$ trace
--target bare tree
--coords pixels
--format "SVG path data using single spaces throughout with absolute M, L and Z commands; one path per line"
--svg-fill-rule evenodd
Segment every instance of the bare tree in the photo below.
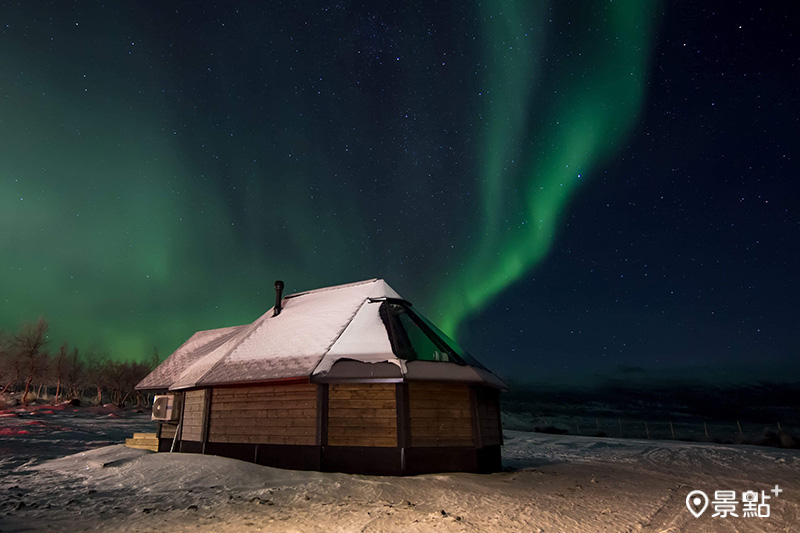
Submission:
M 124 362 L 118 361 L 106 361 L 104 369 L 105 382 L 112 396 L 112 401 L 120 407 L 124 407 L 127 400 L 136 393 L 135 387 L 150 371 L 150 364 L 141 362 L 131 361 Z
M 0 330 L 0 385 L 4 385 L 0 391 L 0 395 L 4 394 L 18 381 L 20 372 L 19 358 L 13 346 L 13 340 L 7 335 Z
M 151 371 L 151 367 L 149 363 L 132 361 L 127 363 L 123 386 L 124 386 L 125 395 L 122 399 L 122 405 L 132 395 L 135 395 L 137 404 L 138 406 L 143 398 L 140 392 L 136 390 L 136 385 L 146 377 Z
M 47 367 L 49 355 L 43 350 L 48 342 L 47 335 L 49 324 L 41 317 L 35 324 L 24 324 L 19 332 L 14 338 L 14 348 L 18 353 L 21 370 L 26 376 L 25 386 L 22 400 L 22 404 L 27 404 L 27 399 L 32 380 L 42 378 Z
M 64 381 L 67 390 L 67 394 L 70 399 L 81 399 L 83 392 L 83 386 L 85 382 L 85 363 L 81 358 L 77 348 L 73 348 L 66 357 L 64 373 Z
M 85 372 L 86 380 L 88 384 L 95 387 L 96 393 L 96 401 L 97 405 L 102 405 L 102 393 L 107 383 L 108 377 L 107 367 L 108 363 L 108 359 L 106 355 L 98 352 L 92 348 L 85 357 Z
M 112 402 L 121 407 L 122 400 L 125 377 L 126 370 L 125 363 L 117 361 L 106 361 L 103 369 L 104 381 L 109 387 L 112 397 Z
M 152 399 L 153 394 L 151 393 L 144 394 L 140 391 L 135 390 L 135 385 L 145 378 L 148 374 L 156 369 L 159 365 L 161 361 L 157 346 L 154 346 L 151 356 L 147 362 L 139 363 L 139 367 L 137 368 L 138 376 L 133 387 L 137 407 L 149 407 Z
M 58 351 L 51 355 L 45 350 L 48 340 L 48 323 L 41 317 L 37 322 L 24 324 L 16 335 L 0 334 L 0 394 L 19 389 L 24 380 L 23 403 L 27 404 L 32 394 L 31 390 L 34 383 L 39 383 L 39 391 L 53 387 L 55 391 L 54 399 L 57 404 L 63 397 L 69 399 L 82 398 L 87 387 L 93 387 L 96 393 L 96 404 L 102 404 L 104 394 L 111 394 L 110 400 L 122 407 L 129 401 L 135 401 L 138 406 L 149 402 L 135 387 L 144 377 L 158 365 L 160 359 L 156 348 L 146 362 L 130 361 L 126 362 L 110 360 L 108 355 L 93 349 L 83 354 L 65 342 L 60 345 Z
M 69 348 L 67 343 L 62 343 L 57 353 L 52 358 L 50 369 L 51 369 L 51 378 L 54 383 L 56 388 L 55 393 L 54 403 L 58 405 L 62 390 L 62 384 L 68 371 L 69 362 Z

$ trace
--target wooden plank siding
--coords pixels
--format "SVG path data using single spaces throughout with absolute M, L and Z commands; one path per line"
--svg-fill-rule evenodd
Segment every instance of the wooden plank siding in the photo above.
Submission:
M 476 391 L 478 410 L 478 418 L 480 426 L 480 433 L 483 446 L 502 445 L 502 437 L 499 404 L 499 391 L 480 386 Z
M 316 441 L 317 407 L 317 384 L 296 384 L 270 385 L 231 388 L 223 387 L 213 388 L 208 433 L 209 442 L 222 443 L 245 443 L 303 445 L 314 445 Z
M 408 382 L 409 399 L 410 439 L 412 447 L 474 446 L 472 418 L 469 384 L 460 383 L 431 382 Z
M 160 439 L 168 439 L 172 440 L 174 438 L 177 427 L 177 424 L 160 423 Z
M 397 447 L 397 431 L 396 384 L 329 384 L 328 401 L 327 442 L 328 446 L 352 446 Z
M 184 396 L 184 402 L 181 439 L 187 441 L 202 442 L 203 438 L 203 423 L 205 415 L 205 409 L 207 389 L 187 391 Z

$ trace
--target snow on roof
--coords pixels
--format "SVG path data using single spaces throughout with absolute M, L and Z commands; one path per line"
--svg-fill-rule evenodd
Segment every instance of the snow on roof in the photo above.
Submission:
M 152 373 L 145 378 L 137 387 L 141 389 L 169 388 L 175 390 L 215 384 L 261 381 L 310 376 L 314 369 L 356 314 L 360 307 L 371 298 L 397 298 L 401 297 L 383 280 L 373 279 L 365 281 L 288 295 L 283 301 L 281 313 L 276 317 L 272 308 L 251 324 L 196 333 Z
M 167 389 L 172 385 L 184 369 L 190 366 L 201 358 L 227 341 L 238 331 L 247 326 L 235 326 L 196 332 L 181 346 L 138 384 L 136 388 L 150 390 Z
M 171 388 L 176 389 L 236 382 L 249 382 L 310 376 L 314 369 L 360 308 L 369 298 L 382 297 L 396 297 L 396 293 L 382 280 L 369 281 L 312 291 L 284 299 L 282 312 L 275 317 L 272 309 L 241 331 L 232 339 L 187 369 Z
M 375 284 L 372 292 L 369 297 L 374 298 L 403 298 L 398 294 L 382 279 L 373 278 L 368 280 L 333 286 L 327 287 L 286 295 L 283 299 L 290 299 L 311 294 L 317 294 L 323 292 L 347 289 L 358 286 L 371 284 Z
M 206 386 L 298 378 L 324 377 L 337 361 L 348 360 L 364 363 L 391 363 L 399 367 L 401 376 L 407 373 L 406 363 L 394 354 L 386 328 L 379 314 L 380 302 L 374 299 L 403 299 L 383 279 L 373 279 L 289 295 L 283 299 L 281 313 L 275 317 L 273 308 L 249 325 L 197 333 L 136 387 L 140 389 L 166 388 L 177 390 Z
M 374 363 L 383 362 L 392 362 L 399 366 L 405 374 L 405 366 L 399 358 L 393 353 L 390 341 L 383 323 L 379 314 L 380 302 L 366 301 L 360 307 L 348 326 L 327 352 L 314 371 L 315 375 L 327 373 L 337 361 L 345 358 Z

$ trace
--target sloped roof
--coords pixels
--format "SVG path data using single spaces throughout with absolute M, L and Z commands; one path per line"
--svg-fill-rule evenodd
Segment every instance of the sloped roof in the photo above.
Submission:
M 213 350 L 226 342 L 245 326 L 234 326 L 210 330 L 199 331 L 194 334 L 172 354 L 138 384 L 136 388 L 150 390 L 167 389 L 173 384 L 183 371 Z
M 205 386 L 302 378 L 324 381 L 326 377 L 341 379 L 341 371 L 330 373 L 339 360 L 363 365 L 357 374 L 365 374 L 364 368 L 373 369 L 377 363 L 389 364 L 400 380 L 410 371 L 408 365 L 394 353 L 387 330 L 379 313 L 381 301 L 402 301 L 401 297 L 381 278 L 288 295 L 282 301 L 282 312 L 275 317 L 273 308 L 249 325 L 198 332 L 138 385 L 138 389 L 163 389 L 178 390 Z M 478 368 L 456 368 L 464 365 L 436 362 L 435 375 L 448 374 L 446 368 L 453 366 L 455 380 L 488 382 L 494 386 L 503 387 L 503 383 L 488 371 L 477 373 Z M 427 375 L 423 361 L 409 362 L 414 368 L 410 375 Z M 337 368 L 349 368 L 353 366 L 338 364 Z M 465 377 L 464 370 L 472 373 Z M 485 379 L 485 374 L 494 379 Z

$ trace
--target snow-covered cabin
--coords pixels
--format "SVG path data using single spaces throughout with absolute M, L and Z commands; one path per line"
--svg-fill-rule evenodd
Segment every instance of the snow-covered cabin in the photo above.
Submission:
M 490 472 L 501 469 L 500 448 L 502 441 L 499 395 L 505 384 L 420 314 L 381 278 L 282 296 L 283 282 L 276 282 L 276 306 L 250 324 L 197 332 L 137 385 L 137 389 L 167 394 L 154 408 L 154 418 L 159 418 L 159 451 L 171 450 L 226 456 L 284 468 L 376 474 L 412 474 L 440 471 Z M 174 407 L 174 417 L 164 411 Z

